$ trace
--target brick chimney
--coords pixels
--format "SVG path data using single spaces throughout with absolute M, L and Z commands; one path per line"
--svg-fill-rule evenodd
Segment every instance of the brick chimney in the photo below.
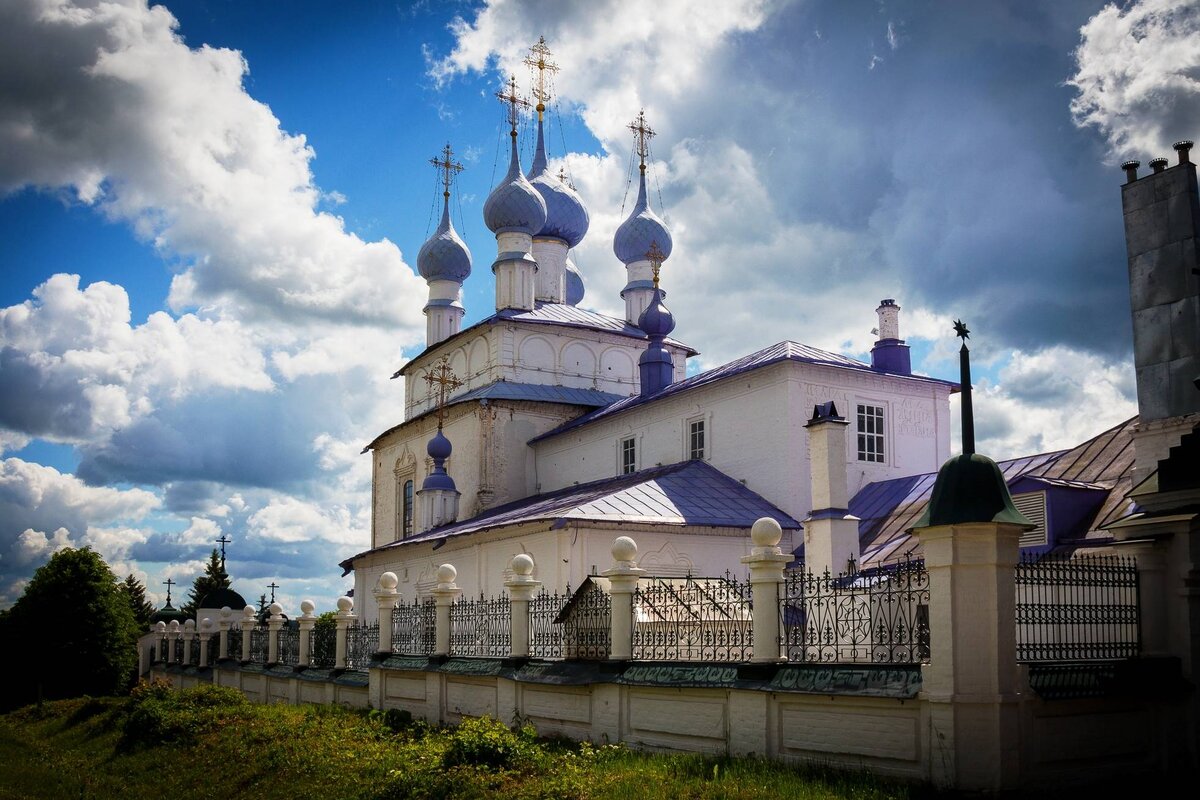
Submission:
M 900 308 L 892 298 L 880 300 L 880 305 L 876 310 L 878 317 L 877 340 L 871 351 L 872 368 L 894 374 L 911 375 L 911 365 L 909 348 L 899 334 L 899 314 Z
M 812 510 L 803 522 L 805 567 L 816 575 L 828 570 L 832 576 L 847 572 L 851 564 L 857 565 L 860 555 L 857 518 L 848 513 L 846 441 L 847 421 L 839 415 L 833 401 L 814 407 L 813 416 L 806 425 L 811 476 Z

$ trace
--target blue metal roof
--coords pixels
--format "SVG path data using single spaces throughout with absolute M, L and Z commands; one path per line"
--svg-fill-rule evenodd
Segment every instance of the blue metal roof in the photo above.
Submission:
M 434 542 L 500 527 L 540 521 L 560 527 L 573 522 L 613 522 L 750 528 L 760 517 L 773 517 L 786 529 L 800 529 L 801 524 L 756 493 L 702 461 L 686 461 L 580 485 L 524 499 L 488 510 L 472 518 L 363 552 L 341 563 L 348 572 L 354 560 L 368 553 L 423 542 Z
M 791 341 L 783 341 L 718 367 L 671 384 L 655 394 L 634 396 L 579 417 L 531 440 L 533 442 L 552 437 L 603 418 L 685 391 L 710 384 L 783 361 L 792 361 L 859 370 L 876 374 L 893 374 L 874 369 L 869 364 L 849 357 Z M 956 383 L 939 379 L 912 375 L 896 375 L 905 379 L 939 384 L 957 388 Z

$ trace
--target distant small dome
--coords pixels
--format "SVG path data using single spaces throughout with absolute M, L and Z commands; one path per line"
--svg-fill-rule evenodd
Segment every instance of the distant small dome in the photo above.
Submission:
M 454 482 L 445 469 L 445 460 L 451 455 L 452 447 L 450 442 L 439 427 L 435 435 L 429 442 L 427 446 L 427 453 L 434 462 L 432 471 L 423 481 L 422 490 L 430 490 L 441 489 L 455 491 L 456 487 Z
M 237 592 L 228 588 L 221 588 L 211 591 L 203 597 L 197 605 L 197 608 L 212 609 L 218 609 L 226 607 L 233 608 L 243 608 L 246 604 L 245 599 Z
M 585 285 L 581 274 L 577 267 L 568 257 L 565 263 L 564 283 L 565 293 L 565 303 L 576 307 L 583 299 L 585 295 Z
M 449 212 L 449 198 L 446 197 L 441 221 L 433 236 L 422 245 L 417 257 L 417 264 L 419 272 L 427 281 L 446 280 L 462 283 L 471 274 L 472 260 L 469 249 L 454 229 Z
M 534 235 L 545 225 L 547 213 L 546 203 L 521 171 L 515 135 L 513 135 L 509 170 L 498 186 L 491 192 L 484 205 L 484 219 L 487 226 L 493 233 L 518 232 Z
M 590 223 L 588 212 L 576 192 L 548 171 L 544 142 L 542 121 L 538 122 L 537 148 L 530 173 L 530 181 L 543 199 L 547 209 L 547 220 L 536 235 L 543 237 L 554 237 L 565 241 L 569 247 L 576 247 L 587 233 Z
M 450 442 L 440 429 L 429 442 L 427 446 L 427 452 L 430 458 L 437 460 L 446 460 L 451 454 L 452 450 L 452 446 Z
M 666 337 L 675 329 L 675 321 L 673 315 L 664 304 L 662 291 L 655 287 L 653 299 L 639 317 L 638 327 L 650 337 Z
M 618 228 L 614 237 L 614 251 L 618 259 L 626 265 L 646 260 L 646 254 L 655 243 L 661 252 L 664 260 L 669 257 L 672 249 L 672 236 L 664 223 L 648 206 L 645 172 L 641 171 L 638 198 L 631 214 Z

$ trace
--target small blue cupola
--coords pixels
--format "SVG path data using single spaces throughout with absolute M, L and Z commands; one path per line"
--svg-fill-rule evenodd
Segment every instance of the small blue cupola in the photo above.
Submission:
M 452 446 L 440 426 L 435 435 L 429 442 L 427 446 L 427 453 L 433 462 L 433 469 L 423 482 L 422 488 L 426 490 L 433 489 L 456 490 L 456 485 L 445 469 L 445 462 L 451 456 Z
M 652 299 L 639 317 L 638 325 L 648 336 L 649 344 L 639 359 L 640 383 L 640 394 L 645 396 L 657 393 L 673 383 L 674 367 L 672 355 L 664 345 L 664 339 L 676 328 L 673 315 L 663 302 L 664 294 L 658 286 L 662 252 L 652 245 L 649 254 L 653 266 Z
M 462 165 L 454 161 L 452 148 L 447 143 L 440 158 L 431 159 L 431 163 L 438 168 L 443 185 L 443 215 L 436 231 L 420 248 L 417 258 L 418 271 L 427 282 L 429 289 L 428 301 L 423 311 L 427 319 L 427 347 L 439 343 L 459 332 L 464 311 L 461 301 L 462 285 L 471 272 L 472 262 L 470 251 L 454 229 L 449 209 L 450 189 L 455 175 L 463 169 Z
M 566 183 L 549 171 L 544 139 L 543 122 L 539 117 L 537 132 L 537 145 L 530 173 L 530 181 L 543 200 L 547 210 L 546 222 L 534 235 L 539 238 L 551 238 L 561 240 L 569 249 L 578 246 L 586 234 L 590 224 L 589 214 L 577 193 Z
M 565 262 L 564 279 L 564 298 L 567 305 L 577 306 L 585 297 L 585 286 L 582 274 L 569 257 Z
M 524 175 L 520 163 L 517 142 L 515 124 L 510 133 L 511 142 L 509 167 L 505 176 L 489 195 L 484 205 L 484 222 L 494 234 L 513 232 L 531 236 L 540 231 L 546 223 L 547 215 L 546 204 L 541 195 Z
M 418 271 L 426 281 L 451 281 L 462 284 L 471 273 L 472 259 L 470 251 L 453 226 L 449 210 L 449 200 L 450 194 L 448 190 L 444 192 L 444 204 L 442 217 L 438 227 L 431 238 L 426 241 L 419 250 L 417 258 Z
M 661 254 L 661 260 L 666 260 L 671 254 L 673 242 L 667 225 L 649 208 L 646 172 L 650 138 L 656 134 L 646 123 L 644 112 L 640 112 L 637 119 L 629 127 L 635 134 L 635 148 L 639 156 L 639 188 L 637 200 L 631 214 L 617 229 L 613 243 L 614 253 L 627 269 L 627 283 L 621 293 L 626 305 L 626 320 L 631 324 L 637 324 L 643 312 L 652 300 L 653 286 L 651 279 L 651 266 L 647 256 L 652 246 Z
M 455 522 L 457 518 L 460 495 L 453 480 L 446 470 L 445 463 L 452 453 L 451 443 L 445 435 L 440 422 L 436 432 L 427 445 L 427 452 L 433 463 L 433 469 L 423 482 L 421 488 L 417 493 L 417 502 L 420 524 L 418 533 Z

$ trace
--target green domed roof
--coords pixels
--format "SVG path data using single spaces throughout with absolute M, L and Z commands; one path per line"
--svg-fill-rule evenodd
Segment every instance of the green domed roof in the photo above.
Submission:
M 1035 525 L 1018 511 L 1014 505 L 1002 472 L 994 461 L 983 455 L 972 453 L 955 456 L 946 461 L 940 469 L 926 510 L 914 528 L 977 522 L 991 522 L 1017 524 L 1032 529 Z
M 244 598 L 237 592 L 227 588 L 222 588 L 211 591 L 197 604 L 197 608 L 216 609 L 227 607 L 236 612 L 241 611 L 247 604 Z

